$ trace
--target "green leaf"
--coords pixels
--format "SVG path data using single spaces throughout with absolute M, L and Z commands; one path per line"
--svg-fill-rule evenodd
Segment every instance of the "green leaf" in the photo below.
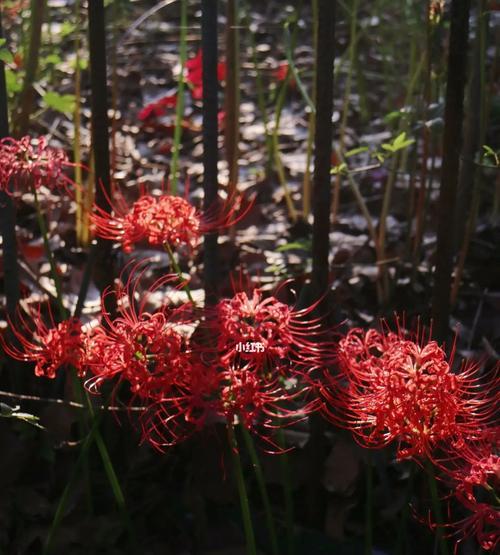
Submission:
M 345 157 L 348 158 L 355 155 L 366 152 L 370 149 L 366 146 L 362 146 L 351 150 L 345 153 Z
M 291 250 L 299 250 L 310 251 L 312 246 L 311 241 L 309 240 L 302 241 L 298 241 L 279 246 L 276 250 L 278 252 L 285 252 Z
M 50 91 L 44 94 L 43 98 L 43 102 L 46 107 L 58 111 L 62 113 L 73 113 L 75 106 L 76 99 L 74 95 L 70 94 L 62 95 L 56 92 Z
M 55 54 L 49 54 L 48 56 L 44 58 L 44 61 L 46 65 L 52 64 L 50 65 L 56 65 L 60 64 L 62 60 L 61 59 L 59 55 Z
M 484 154 L 483 155 L 484 158 L 492 158 L 494 162 L 494 166 L 491 167 L 500 166 L 500 153 L 495 152 L 492 148 L 487 145 L 483 145 Z
M 60 30 L 60 34 L 61 38 L 63 38 L 73 33 L 74 33 L 75 29 L 76 29 L 76 25 L 70 22 L 66 21 L 61 26 Z
M 22 81 L 19 77 L 19 74 L 15 72 L 9 68 L 5 68 L 6 85 L 8 94 L 12 95 L 21 91 L 22 85 Z
M 344 162 L 340 164 L 331 168 L 331 172 L 329 172 L 333 175 L 343 174 L 347 173 L 348 167 L 346 163 Z
M 401 111 L 399 110 L 391 112 L 385 116 L 384 117 L 384 121 L 385 123 L 389 123 L 399 118 L 403 115 Z
M 10 51 L 5 48 L 0 48 L 0 61 L 5 62 L 3 63 L 9 64 L 13 62 L 13 57 Z

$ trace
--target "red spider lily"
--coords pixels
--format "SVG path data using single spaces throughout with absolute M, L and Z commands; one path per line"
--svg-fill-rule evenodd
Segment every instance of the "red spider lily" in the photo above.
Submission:
M 31 313 L 29 322 L 20 312 L 18 316 L 19 327 L 11 323 L 10 328 L 16 340 L 17 344 L 9 342 L 5 337 L 0 336 L 0 342 L 8 355 L 17 360 L 35 362 L 35 376 L 40 377 L 55 378 L 58 370 L 64 367 L 73 366 L 81 378 L 84 374 L 84 369 L 82 365 L 83 351 L 83 341 L 82 326 L 78 319 L 72 318 L 63 321 L 57 324 L 52 320 L 48 326 L 44 323 L 40 309 Z
M 240 419 L 242 425 L 255 432 L 266 441 L 271 442 L 265 430 L 281 427 L 285 421 L 287 425 L 304 419 L 319 406 L 316 399 L 301 405 L 299 409 L 291 408 L 291 404 L 296 400 L 305 398 L 305 394 L 310 390 L 309 386 L 298 386 L 293 371 L 289 372 L 288 380 L 275 373 L 260 374 L 249 364 L 245 365 L 234 363 L 224 368 L 219 410 L 226 420 L 231 424 Z
M 285 81 L 290 71 L 290 68 L 288 62 L 283 62 L 274 70 L 273 75 L 277 81 L 281 82 Z M 288 81 L 289 86 L 292 88 L 296 87 L 296 82 L 292 75 Z
M 219 395 L 222 377 L 216 366 L 203 364 L 197 357 L 190 356 L 189 371 L 182 374 L 182 378 L 178 379 L 174 387 L 158 401 L 149 405 L 148 410 L 142 414 L 140 420 L 143 441 L 148 441 L 152 446 L 161 451 L 165 448 L 185 440 L 194 433 L 204 428 L 206 424 L 217 418 L 218 410 L 220 404 Z
M 166 108 L 172 108 L 176 106 L 177 98 L 177 94 L 173 94 L 164 96 L 158 100 L 150 103 L 146 105 L 143 109 L 139 111 L 138 116 L 139 120 L 144 121 L 149 119 L 155 117 L 161 116 L 165 114 Z
M 272 372 L 284 368 L 312 367 L 326 350 L 321 319 L 309 317 L 315 306 L 300 310 L 296 310 L 281 302 L 274 296 L 264 297 L 261 289 L 256 288 L 249 294 L 242 292 L 237 293 L 230 299 L 222 299 L 215 308 L 215 320 L 219 355 L 223 363 L 229 363 L 240 360 L 262 371 Z
M 40 137 L 35 140 L 27 135 L 18 140 L 8 137 L 0 140 L 0 189 L 8 193 L 11 189 L 26 188 L 33 186 L 37 189 L 43 186 L 53 189 L 60 187 L 67 188 L 68 185 L 74 185 L 73 181 L 64 174 L 64 170 L 71 165 L 63 149 L 49 148 L 46 137 Z
M 168 246 L 174 249 L 185 245 L 192 251 L 200 242 L 203 234 L 219 231 L 235 224 L 247 215 L 253 204 L 236 195 L 218 207 L 202 212 L 189 203 L 186 198 L 166 194 L 156 197 L 145 193 L 129 207 L 122 195 L 118 193 L 116 203 L 108 202 L 113 206 L 112 215 L 96 205 L 91 218 L 96 236 L 120 242 L 125 252 L 130 252 L 137 243 L 145 242 L 151 246 Z
M 143 438 L 160 450 L 182 441 L 211 422 L 220 420 L 232 423 L 239 421 L 247 428 L 257 434 L 275 449 L 280 450 L 271 440 L 269 431 L 304 419 L 318 407 L 317 399 L 302 404 L 298 409 L 291 406 L 296 400 L 303 399 L 310 387 L 296 387 L 292 379 L 287 382 L 283 377 L 270 374 L 262 375 L 249 365 L 234 364 L 230 366 L 218 364 L 216 360 L 209 362 L 203 361 L 194 354 L 191 358 L 190 371 L 159 401 L 149 406 L 147 411 L 141 416 Z
M 202 99 L 203 95 L 202 74 L 202 51 L 200 48 L 195 56 L 186 62 L 187 74 L 187 80 L 191 87 L 191 92 L 193 99 L 198 100 Z M 226 66 L 225 62 L 219 62 L 217 65 L 217 77 L 219 81 L 224 81 L 226 77 Z
M 204 311 L 205 322 L 191 338 L 188 347 L 190 372 L 182 379 L 141 417 L 143 437 L 159 449 L 177 443 L 215 418 L 233 424 L 237 419 L 246 427 L 257 434 L 277 450 L 270 437 L 273 429 L 305 418 L 318 407 L 317 399 L 308 400 L 296 409 L 297 401 L 304 400 L 311 389 L 310 381 L 306 379 L 307 370 L 319 362 L 323 345 L 320 340 L 322 336 L 320 319 L 305 319 L 313 308 L 300 311 L 292 309 L 274 297 L 264 299 L 261 289 L 254 289 L 251 295 L 236 293 L 232 299 L 223 299 L 214 307 Z M 253 351 L 238 350 L 237 345 L 261 344 L 261 348 Z
M 484 429 L 482 439 L 470 441 L 464 438 L 447 446 L 446 455 L 438 461 L 438 466 L 445 472 L 445 480 L 452 483 L 453 495 L 470 514 L 452 525 L 456 530 L 455 535 L 459 536 L 459 542 L 469 536 L 475 536 L 483 549 L 495 551 L 500 542 L 500 502 L 498 495 L 500 488 L 500 458 L 499 454 L 500 426 L 496 426 Z
M 177 276 L 167 275 L 156 282 L 142 297 L 138 307 L 135 301 L 138 284 L 143 272 L 136 278 L 134 271 L 126 286 L 116 292 L 105 292 L 102 299 L 103 313 L 103 325 L 97 328 L 86 343 L 86 366 L 93 375 L 85 384 L 90 391 L 96 391 L 104 381 L 117 378 L 119 382 L 128 382 L 132 394 L 143 400 L 157 400 L 166 396 L 182 374 L 189 371 L 189 360 L 186 354 L 186 341 L 180 330 L 180 325 L 186 322 L 184 305 L 174 310 L 167 307 L 152 313 L 145 309 L 150 295 L 162 286 L 178 280 Z M 115 294 L 122 311 L 118 317 L 111 319 L 104 309 L 106 295 Z
M 398 457 L 430 456 L 433 448 L 441 441 L 454 437 L 476 437 L 493 411 L 488 395 L 479 393 L 478 365 L 466 362 L 458 373 L 452 373 L 453 355 L 447 359 L 445 351 L 434 341 L 427 340 L 423 337 L 410 340 L 400 331 L 396 333 L 371 330 L 367 332 L 357 328 L 352 330 L 339 342 L 338 353 L 340 376 L 321 387 L 326 400 L 325 415 L 335 422 L 352 430 L 362 445 L 372 448 L 383 447 L 395 440 L 399 442 Z

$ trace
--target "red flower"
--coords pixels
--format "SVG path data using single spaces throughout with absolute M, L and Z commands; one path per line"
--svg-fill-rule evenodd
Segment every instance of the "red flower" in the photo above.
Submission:
M 368 331 L 353 328 L 339 344 L 338 353 L 340 377 L 329 382 L 332 387 L 324 386 L 323 391 L 327 400 L 326 415 L 336 422 L 351 429 L 363 445 L 372 448 L 382 447 L 395 440 L 399 443 L 398 458 L 429 455 L 437 442 L 458 436 L 466 436 L 473 438 L 491 412 L 486 396 L 478 397 L 477 381 L 478 368 L 474 364 L 464 363 L 459 373 L 452 373 L 453 355 L 448 360 L 445 352 L 435 341 L 413 340 L 407 339 L 403 333 Z
M 281 302 L 274 296 L 264 297 L 261 289 L 255 288 L 250 295 L 244 292 L 237 293 L 230 299 L 222 299 L 216 307 L 216 317 L 219 355 L 224 363 L 241 360 L 260 370 L 271 372 L 284 367 L 314 366 L 324 346 L 320 340 L 322 334 L 320 319 L 306 319 L 314 307 L 298 311 Z
M 70 164 L 64 150 L 49 147 L 45 137 L 40 137 L 35 140 L 28 136 L 26 136 L 18 140 L 8 137 L 0 140 L 0 189 L 8 193 L 12 189 L 34 187 L 38 189 L 43 186 L 53 189 L 66 186 L 73 183 L 63 172 Z
M 500 542 L 500 504 L 497 496 L 500 489 L 500 457 L 498 451 L 500 436 L 500 428 L 497 423 L 496 427 L 486 428 L 481 439 L 473 441 L 469 441 L 465 438 L 461 441 L 450 444 L 446 451 L 446 457 L 441 458 L 438 462 L 438 466 L 445 472 L 445 480 L 450 481 L 454 491 L 454 496 L 470 514 L 452 525 L 455 529 L 460 541 L 469 536 L 475 536 L 483 549 L 495 551 Z
M 247 203 L 244 207 L 242 197 L 233 197 L 218 209 L 213 209 L 203 213 L 190 204 L 185 198 L 166 194 L 156 197 L 144 193 L 130 208 L 120 194 L 111 214 L 96 205 L 91 217 L 96 235 L 108 239 L 121 243 L 125 252 L 130 252 L 137 243 L 145 242 L 151 246 L 160 247 L 168 244 L 173 249 L 183 246 L 193 249 L 200 243 L 203 234 L 217 231 L 235 224 L 247 214 L 253 204 Z M 241 213 L 236 213 L 241 207 Z
M 56 324 L 52 321 L 49 326 L 44 323 L 39 309 L 31 313 L 31 322 L 28 322 L 19 312 L 18 317 L 19 324 L 18 328 L 11 324 L 11 329 L 16 339 L 18 344 L 8 342 L 5 337 L 0 336 L 0 341 L 7 354 L 16 360 L 35 362 L 35 376 L 40 377 L 55 378 L 58 369 L 68 366 L 73 366 L 77 371 L 79 376 L 84 376 L 84 370 L 82 366 L 83 350 L 83 337 L 81 323 L 76 319 L 71 318 Z
M 126 287 L 118 292 L 107 292 L 102 299 L 104 325 L 96 329 L 86 344 L 86 366 L 94 376 L 86 382 L 86 387 L 96 391 L 104 381 L 117 378 L 119 382 L 128 382 L 132 394 L 144 400 L 157 400 L 166 396 L 183 373 L 189 372 L 189 361 L 186 355 L 186 342 L 180 330 L 180 316 L 185 312 L 185 306 L 175 310 L 165 308 L 152 313 L 145 309 L 150 294 L 167 283 L 177 280 L 177 276 L 167 275 L 156 282 L 149 291 L 143 294 L 141 302 L 137 308 L 134 299 L 141 273 L 138 278 L 130 279 Z M 104 311 L 105 296 L 110 294 L 116 295 L 118 303 L 122 307 L 120 316 L 112 320 Z
M 141 416 L 140 421 L 143 441 L 148 441 L 152 446 L 161 451 L 166 447 L 171 446 L 186 439 L 194 433 L 204 428 L 207 423 L 216 418 L 219 411 L 219 395 L 222 376 L 214 365 L 205 365 L 191 353 L 189 357 L 188 372 L 183 372 L 182 378 L 178 379 L 174 387 L 159 400 L 149 405 L 147 410 Z
M 290 71 L 290 67 L 287 61 L 280 63 L 273 73 L 274 77 L 277 81 L 281 82 L 285 81 Z M 296 87 L 296 82 L 292 74 L 289 78 L 288 83 L 291 88 Z
M 187 74 L 187 80 L 191 87 L 191 92 L 193 99 L 198 100 L 202 99 L 203 95 L 202 72 L 203 74 L 202 65 L 202 50 L 199 49 L 195 57 L 186 62 Z M 217 65 L 217 77 L 219 81 L 224 81 L 226 77 L 226 64 L 220 61 Z
M 282 376 L 275 372 L 264 374 L 260 373 L 249 364 L 239 363 L 225 364 L 222 371 L 223 379 L 220 395 L 220 412 L 226 421 L 232 424 L 238 421 L 247 428 L 256 433 L 267 442 L 272 444 L 268 431 L 281 427 L 286 421 L 286 425 L 302 420 L 318 408 L 317 399 L 307 402 L 301 402 L 297 407 L 293 407 L 293 402 L 300 399 L 303 401 L 310 390 L 310 386 L 299 383 L 296 375 L 291 368 L 286 376 Z
M 142 121 L 146 120 L 152 117 L 156 117 L 164 115 L 166 108 L 172 108 L 176 106 L 177 98 L 177 94 L 173 94 L 164 96 L 158 100 L 150 103 L 146 105 L 143 109 L 139 111 L 138 118 Z

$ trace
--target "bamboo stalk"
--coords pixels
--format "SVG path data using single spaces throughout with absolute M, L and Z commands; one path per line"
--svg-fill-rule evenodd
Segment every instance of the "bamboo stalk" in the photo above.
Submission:
M 337 2 L 333 0 L 318 0 L 318 30 L 316 48 L 316 113 L 314 155 L 314 173 L 312 207 L 314 217 L 312 243 L 312 267 L 311 284 L 312 294 L 318 301 L 318 312 L 326 317 L 329 312 L 328 292 L 329 286 L 329 256 L 330 244 L 329 240 L 331 205 L 331 166 L 333 133 L 332 116 L 333 112 L 335 32 L 335 22 Z M 306 500 L 309 523 L 313 525 L 322 520 L 324 507 L 323 499 L 324 493 L 321 478 L 324 461 L 324 422 L 316 414 L 311 419 L 311 432 L 308 444 L 310 455 L 310 476 L 307 486 L 307 496 Z
M 46 4 L 46 0 L 31 0 L 30 31 L 29 43 L 25 74 L 23 85 L 20 95 L 18 111 L 13 123 L 13 132 L 14 136 L 19 137 L 24 135 L 28 132 L 34 99 L 34 90 L 33 86 L 35 82 L 38 69 L 41 43 L 42 26 Z
M 467 59 L 470 0 L 451 0 L 451 21 L 444 125 L 443 156 L 438 214 L 436 265 L 432 307 L 436 340 L 441 341 L 446 340 L 449 330 L 451 275 L 453 262 L 454 242 L 453 231 L 455 227 L 456 199 L 462 130 L 463 107 Z
M 475 53 L 476 62 L 474 65 L 469 94 L 469 103 L 468 116 L 465 126 L 465 136 L 459 182 L 458 186 L 459 202 L 457 213 L 457 242 L 460 246 L 460 250 L 453 280 L 451 295 L 451 305 L 454 306 L 458 295 L 467 256 L 476 225 L 476 220 L 480 205 L 482 176 L 480 169 L 475 166 L 474 159 L 476 153 L 485 140 L 487 115 L 486 66 L 486 54 L 488 19 L 484 0 L 480 0 Z M 473 184 L 471 196 L 467 194 L 471 181 Z M 467 217 L 465 207 L 470 205 L 469 213 Z
M 204 176 L 203 180 L 204 194 L 204 210 L 213 209 L 218 197 L 218 93 L 217 64 L 218 55 L 217 44 L 217 22 L 218 4 L 217 0 L 202 0 L 202 38 L 203 72 L 203 158 Z M 218 264 L 218 234 L 214 232 L 204 235 L 204 265 L 205 299 L 206 305 L 216 304 L 219 277 Z
M 187 59 L 187 50 L 186 46 L 187 32 L 187 18 L 188 0 L 181 0 L 180 5 L 181 12 L 180 21 L 180 77 L 178 81 L 175 120 L 173 144 L 172 148 L 171 169 L 171 174 L 170 187 L 172 194 L 177 195 L 179 175 L 179 164 L 181 143 L 182 131 L 182 126 L 184 115 L 184 97 L 185 83 L 184 72 Z
M 239 27 L 238 14 L 239 4 L 238 0 L 227 0 L 226 17 L 227 17 L 226 30 L 226 76 L 225 99 L 225 146 L 226 158 L 229 172 L 228 191 L 229 196 L 233 196 L 237 188 L 238 178 L 238 163 L 239 151 L 238 147 L 239 133 L 240 78 L 239 55 L 240 42 L 239 37 Z
M 11 319 L 14 321 L 16 309 L 20 294 L 19 291 L 19 277 L 17 261 L 17 248 L 15 228 L 15 221 L 16 217 L 14 205 L 11 197 L 6 192 L 0 191 L 0 231 L 3 241 L 2 245 L 4 265 L 4 277 L 7 311 Z M 9 136 L 8 106 L 8 101 L 5 76 L 4 62 L 0 59 L 0 139 Z M 3 38 L 2 19 L 0 9 L 0 38 Z
M 352 0 L 352 4 L 350 14 L 350 24 L 349 45 L 348 49 L 349 55 L 349 62 L 347 78 L 345 87 L 339 136 L 339 145 L 338 149 L 343 157 L 345 146 L 345 135 L 350 104 L 350 98 L 352 87 L 352 80 L 355 64 L 357 45 L 357 32 L 358 24 L 357 17 L 359 9 L 359 0 Z M 332 208 L 332 217 L 334 223 L 337 217 L 340 199 L 340 193 L 341 175 L 337 174 L 335 181 Z
M 309 114 L 308 123 L 308 134 L 306 150 L 306 165 L 304 175 L 302 197 L 303 202 L 302 215 L 306 221 L 311 211 L 311 198 L 312 194 L 311 179 L 311 166 L 313 147 L 313 141 L 315 133 L 315 127 L 316 115 L 312 109 Z M 312 0 L 313 37 L 313 48 L 315 49 L 317 45 L 318 19 L 318 0 Z M 314 65 L 313 70 L 312 101 L 316 106 L 316 65 Z M 313 55 L 316 56 L 315 50 Z
M 334 53 L 335 48 L 334 37 L 335 14 L 337 2 L 330 0 L 318 0 L 318 33 L 316 51 L 317 55 L 316 62 L 317 71 L 316 80 L 316 120 L 315 129 L 313 211 L 314 216 L 312 250 L 312 262 L 313 266 L 312 275 L 315 293 L 318 298 L 327 291 L 329 279 L 329 266 L 328 262 L 329 246 L 331 191 L 331 177 L 330 173 L 332 152 L 333 128 L 332 124 L 333 104 L 333 87 Z
M 16 310 L 20 295 L 17 245 L 15 228 L 16 224 L 16 210 L 11 196 L 4 191 L 0 191 L 0 233 L 2 237 L 2 244 L 4 271 L 4 286 L 7 314 L 13 323 L 16 319 Z M 4 62 L 0 59 L 0 138 L 8 137 L 9 133 L 8 108 L 8 99 L 6 86 Z M 9 357 L 9 374 L 11 386 L 17 389 L 22 385 L 19 378 L 20 374 L 19 369 L 21 365 L 20 362 Z M 7 330 L 9 340 L 15 345 L 16 340 L 11 331 Z M 0 10 L 0 38 L 3 38 L 1 7 Z
M 89 46 L 90 62 L 91 96 L 92 149 L 94 158 L 95 199 L 97 206 L 106 211 L 110 211 L 112 207 L 108 204 L 112 196 L 110 173 L 109 128 L 107 111 L 108 105 L 105 18 L 103 0 L 92 0 L 88 5 Z M 93 277 L 96 284 L 101 292 L 108 287 L 112 287 L 114 275 L 111 254 L 112 242 L 98 237 Z M 113 299 L 113 294 L 105 296 L 106 310 L 111 314 L 115 313 L 116 303 Z

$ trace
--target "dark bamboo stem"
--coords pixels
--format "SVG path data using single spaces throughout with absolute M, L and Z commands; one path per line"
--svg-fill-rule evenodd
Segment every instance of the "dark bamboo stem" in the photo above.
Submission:
M 6 192 L 0 192 L 0 230 L 3 240 L 2 246 L 4 263 L 4 287 L 6 296 L 7 312 L 12 320 L 14 317 L 16 308 L 19 298 L 19 279 L 17 259 L 17 249 L 15 229 L 15 209 L 11 198 Z M 7 137 L 9 133 L 8 110 L 8 102 L 6 86 L 4 63 L 0 60 L 0 138 Z M 0 11 L 0 38 L 3 38 L 1 15 Z
M 328 263 L 329 249 L 330 216 L 331 196 L 331 165 L 333 130 L 332 121 L 333 104 L 334 32 L 336 1 L 330 0 L 320 0 L 318 4 L 318 29 L 316 51 L 316 110 L 314 164 L 313 212 L 314 216 L 312 250 L 312 279 L 315 292 L 318 298 L 327 292 L 329 278 L 329 267 Z
M 94 158 L 95 184 L 95 201 L 97 206 L 107 211 L 111 209 L 108 199 L 112 199 L 110 172 L 109 125 L 107 112 L 108 108 L 107 74 L 106 51 L 105 18 L 103 0 L 93 0 L 88 2 L 89 52 L 90 58 L 92 143 Z M 93 275 L 96 284 L 101 292 L 108 287 L 113 286 L 113 269 L 111 255 L 111 242 L 100 238 L 97 241 L 97 250 Z M 106 310 L 112 314 L 115 310 L 115 306 L 113 302 L 113 295 L 106 295 Z
M 217 0 L 202 0 L 202 42 L 203 64 L 203 130 L 204 206 L 205 210 L 212 209 L 217 201 L 218 191 L 218 172 L 217 168 L 218 154 L 218 97 L 217 62 L 217 19 L 218 5 Z M 204 268 L 205 296 L 207 305 L 214 304 L 217 298 L 217 283 L 219 278 L 217 256 L 217 247 L 218 237 L 217 233 L 210 233 L 205 235 L 204 242 Z
M 312 208 L 314 217 L 312 247 L 312 293 L 317 300 L 324 296 L 318 307 L 320 314 L 327 316 L 329 309 L 327 291 L 329 287 L 329 265 L 328 260 L 330 247 L 329 242 L 331 195 L 331 166 L 333 131 L 332 121 L 333 105 L 334 59 L 334 42 L 335 20 L 337 2 L 333 0 L 318 0 L 318 19 L 316 51 L 316 108 L 314 154 L 314 170 Z M 325 451 L 324 421 L 315 414 L 311 419 L 311 431 L 308 445 L 309 457 L 309 476 L 306 501 L 309 525 L 316 526 L 323 521 L 325 505 L 324 491 L 321 479 L 323 470 Z
M 24 135 L 28 132 L 30 117 L 32 112 L 34 97 L 34 90 L 33 86 L 37 75 L 41 42 L 42 29 L 46 0 L 31 0 L 30 32 L 29 46 L 26 64 L 26 68 L 22 91 L 20 95 L 19 110 L 13 126 L 14 127 L 13 134 L 18 137 Z
M 468 42 L 470 0 L 451 0 L 451 19 L 445 113 L 443 145 L 443 156 L 438 214 L 436 265 L 432 307 L 435 337 L 439 340 L 445 340 L 448 334 L 449 326 L 451 278 L 453 260 L 457 186 L 459 174 L 459 162 L 462 134 L 462 125 Z
M 238 175 L 238 150 L 239 128 L 240 85 L 239 78 L 239 41 L 238 16 L 238 0 L 228 0 L 226 11 L 227 18 L 226 39 L 226 77 L 225 100 L 225 148 L 229 171 L 228 194 L 233 195 L 237 187 Z

